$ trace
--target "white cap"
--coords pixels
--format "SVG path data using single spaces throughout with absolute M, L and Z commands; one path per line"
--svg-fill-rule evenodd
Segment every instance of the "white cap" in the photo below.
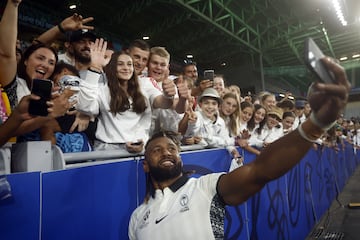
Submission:
M 222 99 L 220 98 L 219 94 L 216 89 L 215 89 L 211 87 L 210 88 L 206 88 L 198 98 L 198 102 L 201 102 L 202 98 L 205 97 L 210 97 L 215 98 L 218 102 L 220 104 Z

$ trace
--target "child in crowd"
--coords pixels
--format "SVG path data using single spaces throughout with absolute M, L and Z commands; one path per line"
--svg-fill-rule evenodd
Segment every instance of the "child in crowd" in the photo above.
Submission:
M 218 92 L 219 96 L 223 96 L 225 92 L 225 80 L 223 75 L 217 74 L 216 74 L 213 80 L 213 88 Z
M 251 119 L 254 111 L 254 107 L 253 104 L 247 101 L 243 101 L 242 103 L 241 101 L 240 108 L 241 108 L 240 119 L 239 124 L 240 122 L 240 127 L 239 132 L 240 130 L 240 135 L 243 135 L 245 129 L 246 132 L 247 130 L 247 124 L 250 119 Z
M 223 96 L 222 101 L 219 112 L 221 117 L 225 120 L 225 123 L 230 136 L 230 137 L 234 139 L 234 143 L 236 141 L 247 141 L 245 140 L 237 140 L 239 129 L 240 108 L 240 100 L 239 95 L 236 94 L 238 93 L 228 92 Z M 234 168 L 239 167 L 237 166 L 242 166 L 244 160 L 243 157 L 236 157 L 238 158 L 234 158 L 231 164 L 230 171 Z M 233 154 L 231 155 L 237 156 L 237 150 L 235 147 L 229 146 L 228 151 Z M 239 144 L 241 146 L 242 144 L 243 143 Z
M 251 118 L 253 114 L 254 110 L 253 104 L 251 102 L 247 101 L 243 101 L 240 105 L 241 113 L 240 111 L 239 126 L 239 131 L 237 137 L 238 135 L 236 142 L 239 146 L 244 147 L 246 144 L 247 146 L 247 140 L 248 140 L 250 136 L 249 132 L 247 128 L 247 124 L 248 122 Z
M 287 111 L 289 112 L 284 112 L 282 119 L 281 125 L 282 123 L 283 133 L 284 135 L 292 131 L 293 129 L 292 127 L 295 120 L 295 114 L 293 112 Z
M 276 106 L 276 100 L 275 95 L 269 92 L 265 91 L 258 93 L 258 99 L 259 103 L 265 107 L 267 111 L 270 111 L 272 107 Z
M 261 132 L 263 128 L 266 123 L 266 118 L 267 112 L 264 106 L 260 104 L 254 104 L 254 113 L 249 121 L 248 120 L 247 128 L 249 131 L 251 135 L 257 134 L 261 134 Z
M 65 115 L 48 122 L 45 126 L 40 129 L 41 140 L 49 140 L 61 148 L 64 153 L 71 152 L 76 152 L 91 151 L 92 148 L 87 135 L 92 133 L 86 131 L 88 127 L 89 120 L 88 116 L 79 113 L 73 108 L 68 111 Z M 67 87 L 74 95 L 68 101 L 76 101 L 80 83 L 79 72 L 75 67 L 62 61 L 60 61 L 56 66 L 53 75 L 53 80 L 54 86 L 60 87 L 60 93 Z M 73 124 L 77 120 L 76 129 Z
M 250 144 L 259 148 L 265 147 L 269 144 L 282 136 L 283 136 L 283 132 L 282 127 L 278 124 L 282 121 L 283 112 L 281 108 L 274 106 L 273 106 L 271 110 L 267 112 L 266 123 L 263 128 L 260 134 L 258 135 L 252 135 L 249 140 Z
M 264 134 L 265 136 L 264 141 L 264 145 L 265 147 L 279 138 L 283 136 L 283 130 L 281 124 L 283 114 L 283 110 L 280 108 L 275 106 L 268 112 L 267 117 L 267 122 L 264 129 Z
M 260 137 L 267 120 L 266 118 L 267 112 L 265 108 L 265 107 L 260 104 L 254 104 L 254 113 L 251 118 L 248 122 L 247 127 L 247 129 L 249 132 L 250 137 L 249 138 L 246 145 L 242 145 L 243 148 L 248 151 L 257 155 L 259 155 L 260 154 L 260 150 L 256 146 L 257 141 L 253 141 L 256 140 Z
M 306 115 L 305 117 L 304 111 L 306 100 L 301 99 L 297 99 L 296 101 L 295 99 L 295 107 L 294 111 L 295 115 L 295 120 L 293 125 L 293 129 L 296 129 L 300 124 L 306 120 Z
M 217 91 L 213 88 L 206 88 L 203 92 L 198 98 L 200 110 L 195 112 L 197 117 L 196 121 L 188 123 L 188 127 L 184 137 L 191 136 L 201 136 L 200 144 L 207 147 L 223 147 L 227 146 L 228 151 L 236 158 L 241 157 L 234 146 L 234 139 L 230 137 L 229 133 L 226 126 L 225 122 L 219 115 L 218 110 L 221 103 L 221 99 Z
M 239 103 L 242 102 L 241 95 L 241 91 L 239 86 L 235 85 L 231 85 L 227 87 L 228 91 L 229 92 L 230 92 L 236 95 L 238 99 Z
M 237 95 L 233 93 L 229 92 L 224 95 L 220 107 L 220 112 L 219 110 L 220 115 L 224 120 L 227 128 L 229 132 L 231 137 L 236 137 L 239 131 L 239 124 L 238 120 L 240 116 L 240 108 L 239 99 Z
M 295 107 L 294 101 L 290 100 L 292 99 L 285 98 L 283 99 L 276 104 L 276 106 L 282 108 L 284 112 L 292 112 L 294 111 L 294 107 Z

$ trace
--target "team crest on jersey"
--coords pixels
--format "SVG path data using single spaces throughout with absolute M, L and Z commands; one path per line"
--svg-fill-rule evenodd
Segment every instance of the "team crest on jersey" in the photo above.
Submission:
M 188 203 L 189 203 L 189 199 L 187 195 L 185 194 L 181 196 L 180 200 L 180 204 L 182 207 L 180 210 L 180 212 L 184 212 L 189 210 Z
M 151 209 L 147 210 L 141 220 L 139 227 L 141 229 L 145 227 L 149 224 L 149 220 L 150 210 Z

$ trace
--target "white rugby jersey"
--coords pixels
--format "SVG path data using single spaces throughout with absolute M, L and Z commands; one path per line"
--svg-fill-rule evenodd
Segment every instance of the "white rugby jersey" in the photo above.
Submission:
M 216 190 L 219 177 L 225 173 L 213 173 L 197 178 L 189 178 L 184 176 L 179 179 L 173 184 L 162 191 L 157 189 L 147 203 L 140 205 L 133 213 L 130 220 L 129 229 L 129 238 L 132 240 L 136 239 L 140 240 L 147 239 L 157 240 L 192 239 L 202 240 L 217 239 L 223 239 L 224 235 L 224 222 L 225 206 L 218 194 Z

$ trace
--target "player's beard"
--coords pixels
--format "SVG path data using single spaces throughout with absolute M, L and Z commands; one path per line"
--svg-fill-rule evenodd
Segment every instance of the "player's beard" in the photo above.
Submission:
M 181 161 L 177 161 L 174 166 L 173 165 L 170 169 L 169 167 L 153 166 L 149 165 L 150 174 L 154 180 L 158 182 L 162 182 L 176 177 L 180 175 L 181 174 L 183 169 Z

